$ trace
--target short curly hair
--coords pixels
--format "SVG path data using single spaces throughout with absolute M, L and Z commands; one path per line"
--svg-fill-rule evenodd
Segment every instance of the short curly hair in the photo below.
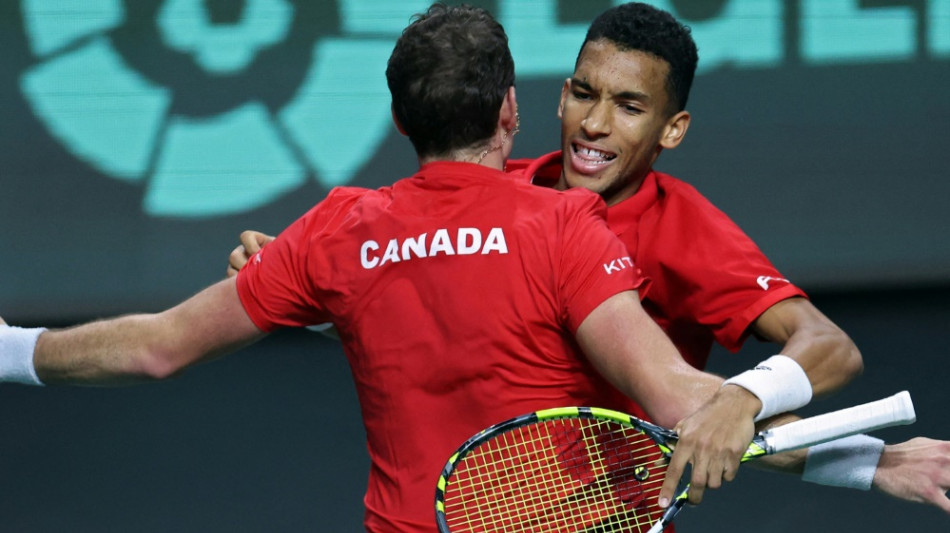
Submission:
M 452 7 L 436 3 L 423 14 L 416 16 L 397 41 L 386 70 L 387 79 L 392 98 L 394 115 L 409 138 L 420 157 L 442 156 L 489 139 L 495 132 L 501 106 L 509 88 L 514 85 L 514 64 L 504 29 L 485 9 L 464 5 Z
M 671 115 L 685 108 L 698 62 L 698 49 L 692 37 L 690 28 L 681 23 L 668 12 L 640 2 L 631 2 L 614 7 L 604 12 L 593 21 L 587 33 L 580 53 L 588 42 L 606 40 L 616 45 L 620 50 L 645 52 L 664 60 L 670 67 L 666 85 L 670 102 L 669 111 Z

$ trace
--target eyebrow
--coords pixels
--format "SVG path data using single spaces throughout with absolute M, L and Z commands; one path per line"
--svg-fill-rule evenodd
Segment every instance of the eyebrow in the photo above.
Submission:
M 625 100 L 636 100 L 645 102 L 649 102 L 651 98 L 648 94 L 637 91 L 624 91 L 614 95 L 614 98 Z M 576 85 L 585 90 L 593 92 L 593 87 L 589 84 L 577 78 L 572 77 L 571 80 L 572 85 Z

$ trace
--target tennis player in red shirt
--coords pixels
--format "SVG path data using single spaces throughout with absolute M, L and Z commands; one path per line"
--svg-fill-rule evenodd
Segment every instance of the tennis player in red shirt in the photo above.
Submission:
M 641 292 L 644 308 L 662 327 L 686 359 L 695 367 L 704 368 L 714 341 L 736 352 L 751 333 L 780 345 L 780 352 L 802 364 L 817 391 L 840 380 L 842 369 L 861 360 L 851 339 L 810 303 L 805 294 L 776 269 L 753 241 L 733 222 L 689 184 L 652 168 L 662 150 L 676 148 L 685 136 L 691 119 L 685 108 L 699 56 L 689 30 L 668 13 L 645 4 L 629 3 L 607 10 L 592 24 L 577 60 L 575 72 L 563 87 L 559 113 L 562 120 L 562 150 L 537 159 L 508 161 L 507 170 L 525 181 L 562 188 L 587 188 L 601 195 L 608 202 L 608 225 L 623 240 L 636 266 L 650 279 L 649 287 Z M 821 483 L 867 489 L 872 485 L 895 497 L 930 503 L 950 513 L 950 503 L 945 494 L 950 485 L 950 443 L 920 438 L 887 447 L 874 438 L 856 437 L 844 442 L 813 449 L 805 479 Z M 250 231 L 241 235 L 242 244 L 231 253 L 229 275 L 234 275 L 245 260 L 273 237 Z M 608 405 L 644 416 L 644 409 L 618 395 Z M 801 471 L 806 463 L 803 451 L 795 461 L 786 454 L 784 468 Z
M 608 225 L 624 242 L 632 259 L 651 283 L 641 294 L 645 310 L 658 322 L 690 364 L 704 369 L 714 341 L 736 352 L 750 334 L 781 345 L 780 353 L 795 360 L 806 369 L 816 391 L 825 390 L 824 383 L 836 382 L 841 360 L 859 361 L 858 350 L 849 337 L 809 301 L 805 293 L 782 275 L 746 234 L 732 220 L 686 182 L 652 168 L 662 151 L 680 145 L 692 119 L 685 107 L 698 60 L 697 49 L 689 30 L 668 13 L 644 3 L 628 3 L 606 10 L 591 24 L 577 59 L 574 73 L 563 85 L 558 113 L 562 123 L 562 150 L 534 160 L 509 160 L 507 170 L 532 182 L 562 189 L 585 188 L 602 195 L 608 206 Z M 947 442 L 921 438 L 885 448 L 883 441 L 865 435 L 812 448 L 805 463 L 803 451 L 796 462 L 784 456 L 783 468 L 804 469 L 804 480 L 866 490 L 873 485 L 896 497 L 930 503 L 950 513 L 950 451 Z M 633 405 L 632 412 L 647 415 Z
M 645 282 L 623 245 L 605 225 L 603 200 L 584 189 L 562 192 L 518 182 L 502 171 L 518 124 L 513 65 L 503 29 L 483 9 L 434 7 L 411 23 L 397 42 L 387 70 L 396 122 L 414 144 L 421 165 L 417 174 L 380 189 L 338 188 L 252 258 L 243 270 L 167 311 L 99 321 L 63 330 L 9 327 L 0 320 L 0 383 L 117 385 L 172 377 L 191 366 L 245 346 L 277 328 L 333 321 L 353 370 L 365 422 L 372 465 L 366 499 L 366 528 L 370 531 L 434 531 L 433 486 L 446 457 L 466 438 L 485 426 L 520 413 L 565 405 L 607 405 L 616 391 L 635 399 L 658 423 L 677 427 L 681 437 L 659 499 L 669 501 L 685 465 L 692 464 L 693 502 L 701 500 L 703 489 L 733 478 L 753 431 L 753 419 L 767 408 L 766 398 L 750 392 L 748 382 L 728 384 L 687 364 L 640 305 L 638 291 Z M 807 376 L 796 366 L 790 375 L 755 369 L 759 382 L 795 392 L 793 402 L 779 401 L 779 410 L 806 404 L 813 394 Z

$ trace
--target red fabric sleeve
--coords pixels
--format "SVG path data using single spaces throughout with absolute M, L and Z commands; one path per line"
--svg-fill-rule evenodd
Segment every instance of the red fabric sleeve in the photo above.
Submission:
M 651 292 L 651 297 L 661 295 L 665 302 L 659 302 L 673 319 L 680 318 L 709 327 L 718 342 L 731 351 L 738 351 L 748 334 L 750 326 L 761 313 L 779 301 L 796 296 L 806 297 L 803 291 L 789 282 L 772 264 L 756 245 L 733 221 L 690 186 L 682 182 L 665 180 L 661 183 L 670 193 L 659 201 L 664 203 L 661 209 L 653 209 L 644 214 L 640 227 L 640 249 L 637 256 L 645 271 L 650 272 L 655 292 Z
M 564 193 L 575 207 L 570 210 L 565 224 L 560 257 L 561 279 L 563 284 L 560 289 L 566 322 L 574 334 L 586 316 L 608 298 L 622 291 L 637 289 L 644 283 L 644 279 L 634 264 L 624 245 L 608 228 L 605 220 L 606 206 L 599 196 L 584 189 L 576 189 Z
M 346 270 L 334 267 L 332 252 L 322 246 L 346 220 L 350 208 L 359 197 L 359 189 L 339 188 L 333 190 L 326 198 L 282 232 L 277 238 L 252 257 L 238 275 L 237 286 L 242 303 L 253 322 L 264 331 L 269 332 L 281 327 L 298 327 L 327 322 L 331 319 L 326 305 L 332 299 L 316 287 L 335 287 L 332 276 L 345 275 Z
M 561 151 L 556 151 L 544 155 L 534 159 L 512 159 L 507 161 L 505 169 L 507 173 L 517 178 L 526 182 L 544 186 L 552 186 L 557 182 L 561 175 L 562 169 L 561 165 L 562 163 Z

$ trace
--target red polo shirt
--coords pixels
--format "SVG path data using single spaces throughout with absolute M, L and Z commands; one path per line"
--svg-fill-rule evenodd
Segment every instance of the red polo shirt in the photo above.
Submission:
M 690 185 L 669 175 L 652 170 L 634 195 L 608 209 L 608 225 L 625 244 L 634 262 L 649 282 L 648 289 L 641 292 L 644 307 L 671 338 L 688 362 L 698 368 L 704 368 L 714 341 L 734 352 L 739 350 L 749 333 L 750 326 L 764 311 L 779 301 L 793 297 L 806 297 L 805 293 L 785 279 L 751 239 L 727 216 Z M 549 184 L 561 175 L 561 152 L 554 152 L 537 159 L 510 160 L 507 166 L 508 172 L 530 181 L 535 178 Z
M 604 201 L 586 189 L 562 193 L 512 180 L 504 173 L 468 163 L 432 163 L 413 176 L 377 190 L 338 188 L 249 261 L 238 277 L 238 291 L 248 315 L 263 330 L 333 321 L 352 369 L 366 430 L 371 464 L 366 497 L 366 528 L 370 531 L 435 531 L 434 500 L 436 478 L 450 454 L 471 435 L 496 422 L 539 409 L 570 405 L 593 405 L 620 408 L 616 394 L 575 349 L 572 333 L 595 307 L 616 293 L 638 287 L 641 280 L 623 245 L 606 226 Z

